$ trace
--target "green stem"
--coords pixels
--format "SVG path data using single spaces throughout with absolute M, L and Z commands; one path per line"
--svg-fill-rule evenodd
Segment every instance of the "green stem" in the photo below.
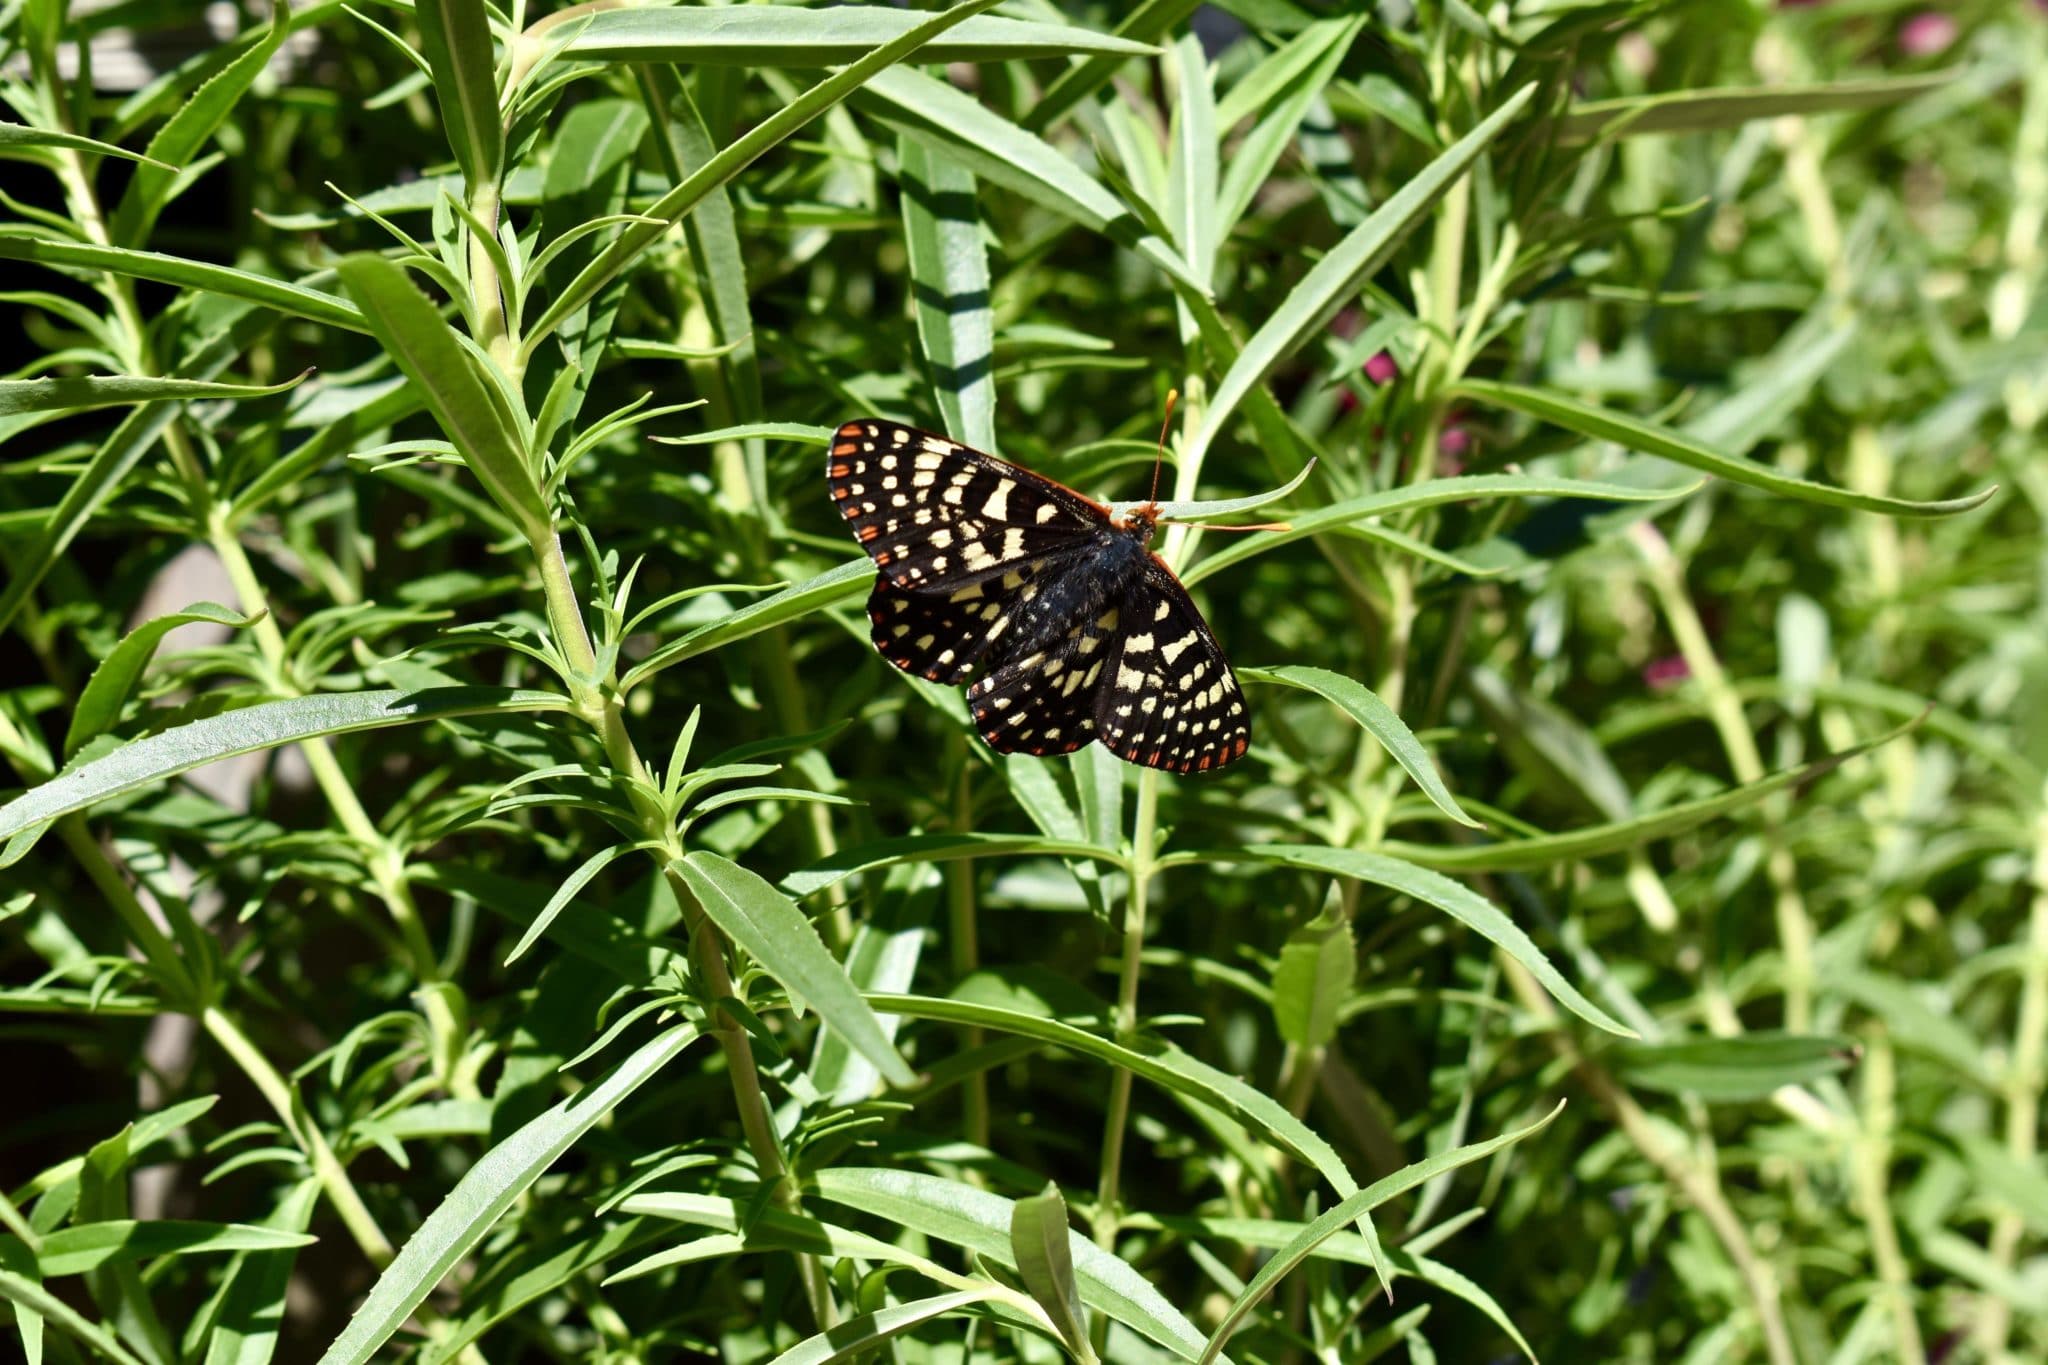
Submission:
M 1155 871 L 1158 773 L 1148 768 L 1139 775 L 1118 996 L 1114 1019 L 1116 1041 L 1128 1046 L 1136 1041 L 1139 1022 L 1138 992 L 1147 924 L 1149 887 Z M 1114 1072 L 1103 1141 L 1094 1225 L 1095 1240 L 1106 1249 L 1113 1248 L 1119 1227 L 1120 1172 L 1133 1082 L 1130 1072 L 1120 1069 Z
M 971 859 L 950 863 L 945 870 L 948 894 L 949 944 L 952 974 L 956 986 L 979 968 L 979 960 L 974 871 Z M 962 1087 L 963 1121 L 967 1141 L 985 1149 L 991 1137 L 987 1072 L 977 1068 L 965 1080 Z M 966 832 L 972 829 L 972 762 L 964 742 L 956 738 L 952 746 L 959 762 L 952 823 L 955 832 Z M 962 1045 L 970 1050 L 983 1045 L 983 1032 L 976 1028 L 967 1030 Z M 969 1171 L 970 1178 L 978 1178 L 979 1172 Z
M 441 966 L 407 881 L 403 852 L 379 831 L 326 739 L 317 737 L 300 742 L 298 747 L 327 803 L 352 841 L 361 849 L 377 891 L 405 945 L 415 977 L 424 985 L 440 980 Z M 229 576 L 244 615 L 261 616 L 250 629 L 272 676 L 273 686 L 283 694 L 295 690 L 288 674 L 286 645 L 274 614 L 269 611 L 267 596 L 238 537 L 229 524 L 226 507 L 220 505 L 208 519 L 207 540 Z
M 315 1123 L 303 1119 L 295 1092 L 259 1049 L 224 1011 L 210 1005 L 200 1015 L 203 1026 L 250 1080 L 305 1153 L 324 1192 L 363 1253 L 379 1270 L 388 1265 L 396 1254 Z
M 722 1001 L 739 999 L 727 964 L 725 938 L 703 912 L 685 882 L 669 866 L 684 852 L 669 818 L 641 789 L 650 784 L 649 772 L 630 736 L 619 700 L 606 681 L 599 679 L 596 653 L 582 613 L 558 535 L 551 531 L 529 540 L 539 570 L 548 617 L 557 648 L 574 677 L 571 686 L 582 714 L 596 732 L 612 767 L 628 781 L 650 850 L 684 916 L 691 957 L 702 993 L 711 1004 L 712 1027 L 726 1062 L 742 1131 L 760 1177 L 779 1207 L 795 1215 L 802 1212 L 801 1197 L 789 1173 L 744 1024 Z M 830 1329 L 838 1320 L 829 1280 L 817 1255 L 798 1253 L 799 1274 L 820 1329 Z
M 1895 1126 L 1895 1075 L 1893 1054 L 1889 1039 L 1880 1034 L 1871 1040 L 1858 1070 L 1863 1098 L 1860 1133 L 1855 1144 L 1853 1162 L 1856 1197 L 1870 1239 L 1872 1256 L 1893 1317 L 1896 1359 L 1903 1365 L 1925 1365 L 1926 1352 L 1915 1316 L 1912 1293 L 1912 1273 L 1902 1252 L 1891 1208 L 1890 1175 L 1892 1136 Z
M 1660 533 L 1647 521 L 1630 528 L 1631 539 L 1646 564 L 1646 577 L 1718 733 L 1735 779 L 1743 785 L 1762 780 L 1767 772 L 1738 695 L 1719 662 L 1685 584 L 1681 565 Z M 1784 836 L 1785 802 L 1776 796 L 1763 804 L 1767 876 L 1773 890 L 1775 920 L 1782 955 L 1785 1027 L 1794 1033 L 1811 1031 L 1814 986 L 1814 930 L 1798 881 L 1797 863 Z
M 1572 1065 L 1575 1074 L 1626 1137 L 1649 1160 L 1656 1165 L 1703 1218 L 1733 1264 L 1754 1312 L 1770 1365 L 1798 1365 L 1773 1271 L 1755 1250 L 1745 1225 L 1729 1203 L 1711 1166 L 1696 1159 L 1668 1136 L 1670 1127 L 1656 1123 L 1612 1076 L 1579 1050 L 1570 1029 L 1563 1026 L 1554 1003 L 1522 966 L 1502 955 L 1507 978 L 1520 1004 L 1543 1023 L 1552 1048 Z
M 2003 1072 L 2002 1095 L 2005 1111 L 2005 1144 L 2008 1153 L 2020 1169 L 2033 1169 L 2038 1151 L 2045 1064 L 2048 1060 L 2048 788 L 2044 788 L 2034 822 L 2033 886 L 2021 974 L 2020 999 L 2009 1058 Z M 2002 1297 L 1986 1294 L 1977 1334 L 1985 1361 L 2005 1358 L 2011 1323 L 2011 1304 Z M 2009 1272 L 2016 1266 L 2026 1229 L 2020 1214 L 2008 1205 L 1995 1216 L 1987 1246 L 1992 1261 Z

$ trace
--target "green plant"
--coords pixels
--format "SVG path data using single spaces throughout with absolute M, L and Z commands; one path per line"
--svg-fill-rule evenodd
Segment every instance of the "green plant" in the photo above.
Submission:
M 15 1086 L 0 1209 L 0 1289 L 31 1359 L 1109 1360 L 1630 1359 L 2028 1359 L 2048 1349 L 2038 1290 L 2048 1186 L 2037 1151 L 2048 1015 L 2048 655 L 2041 611 L 2048 18 L 1992 0 L 1956 7 L 1942 70 L 1912 5 L 1233 0 L 932 6 L 530 7 L 463 0 L 276 11 L 123 100 L 61 75 L 80 38 L 197 7 L 0 6 L 7 261 L 29 356 L 0 387 L 0 630 L 19 645 L 0 697 L 0 746 L 22 789 L 0 805 L 0 1003 L 37 1079 Z M 1213 782 L 1129 770 L 1093 747 L 1057 763 L 988 753 L 958 698 L 875 660 L 857 606 L 873 575 L 825 501 L 821 448 L 839 420 L 874 412 L 921 422 L 1096 492 L 1142 487 L 1164 391 L 1184 395 L 1168 480 L 1177 499 L 1283 490 L 1290 529 L 1213 544 L 1189 524 L 1163 537 L 1252 693 L 1253 755 Z M 144 590 L 193 546 L 220 568 L 227 598 L 134 621 Z

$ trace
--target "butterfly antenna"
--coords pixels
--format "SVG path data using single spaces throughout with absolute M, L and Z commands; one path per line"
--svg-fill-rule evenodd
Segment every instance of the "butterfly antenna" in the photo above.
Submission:
M 1178 397 L 1178 389 L 1170 389 L 1166 399 L 1164 416 L 1158 440 L 1154 471 L 1151 488 L 1147 502 L 1156 504 L 1158 487 L 1164 456 L 1164 445 Z

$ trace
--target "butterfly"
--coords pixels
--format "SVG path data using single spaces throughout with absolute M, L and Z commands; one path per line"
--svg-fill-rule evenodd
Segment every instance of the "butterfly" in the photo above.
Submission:
M 1209 628 L 1178 579 L 1149 545 L 1160 516 L 1155 501 L 1117 511 L 1039 474 L 935 434 L 878 419 L 847 422 L 834 433 L 826 466 L 830 496 L 880 571 L 867 605 L 875 647 L 894 666 L 937 683 L 967 686 L 969 708 L 984 740 L 999 753 L 1069 753 L 1097 740 L 1123 761 L 1184 774 L 1217 770 L 1244 756 L 1250 731 L 1240 686 Z

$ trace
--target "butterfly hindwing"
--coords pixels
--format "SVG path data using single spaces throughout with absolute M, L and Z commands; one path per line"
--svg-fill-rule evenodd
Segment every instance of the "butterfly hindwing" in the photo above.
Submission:
M 900 588 L 927 590 L 956 588 L 991 578 L 1014 566 L 1074 549 L 1107 521 L 1106 509 L 1042 476 L 937 435 L 885 421 L 866 419 L 843 424 L 834 435 L 827 468 L 831 497 L 887 580 Z
M 1113 605 L 1099 615 L 1074 622 L 1057 645 L 1002 664 L 968 689 L 969 706 L 984 740 L 997 752 L 1045 755 L 1073 752 L 1097 738 L 1097 700 L 1119 625 L 1120 609 Z
M 1130 763 L 1183 773 L 1214 770 L 1237 760 L 1248 749 L 1249 727 L 1241 690 L 1220 648 L 1179 580 L 1155 556 L 1122 610 L 1124 618 L 1096 697 L 1097 736 L 1118 757 Z
M 901 669 L 934 682 L 960 686 L 971 677 L 976 665 L 992 650 L 1011 623 L 1011 614 L 1037 591 L 1034 580 L 1044 563 L 1027 561 L 982 581 L 942 591 L 906 590 L 879 576 L 868 601 L 872 640 L 880 654 Z

